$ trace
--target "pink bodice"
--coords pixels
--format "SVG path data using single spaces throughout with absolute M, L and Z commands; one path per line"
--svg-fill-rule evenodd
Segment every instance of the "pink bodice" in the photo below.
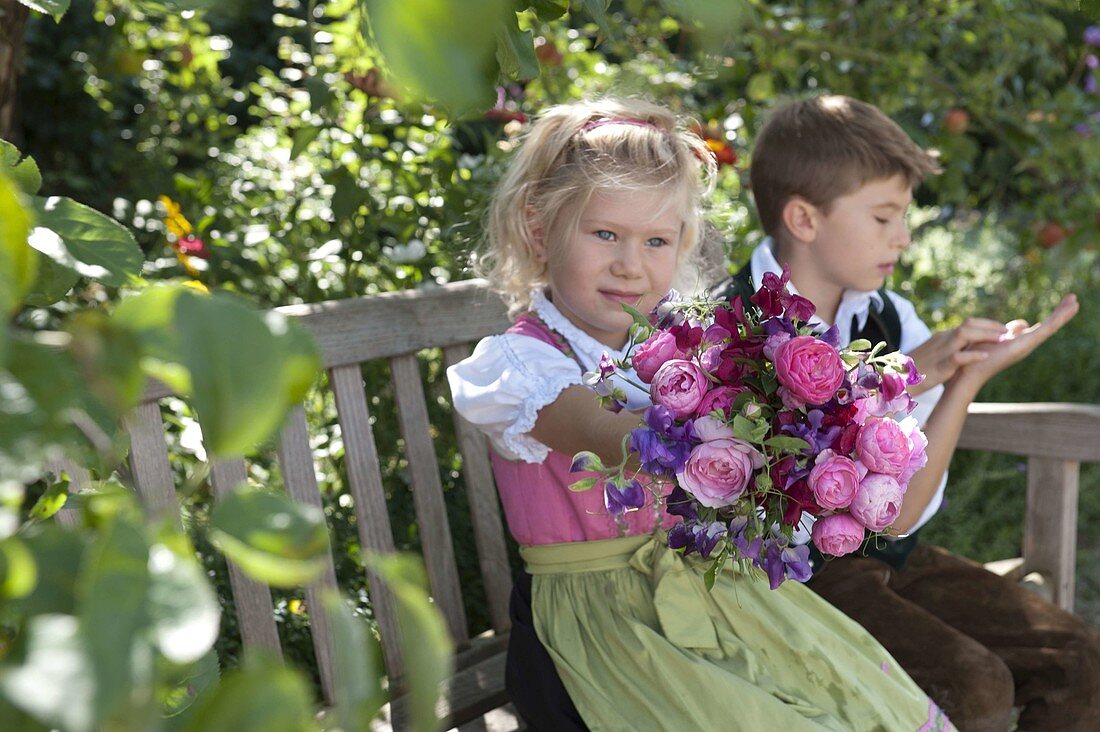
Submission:
M 599 487 L 581 492 L 571 491 L 568 486 L 580 476 L 570 473 L 571 457 L 552 450 L 542 464 L 507 460 L 492 451 L 492 465 L 505 515 L 512 536 L 522 545 L 534 545 L 608 539 L 626 535 L 648 534 L 661 527 L 668 528 L 679 518 L 665 513 L 652 499 L 643 508 L 624 514 L 625 532 L 621 532 L 615 518 L 609 514 L 604 504 L 603 492 Z

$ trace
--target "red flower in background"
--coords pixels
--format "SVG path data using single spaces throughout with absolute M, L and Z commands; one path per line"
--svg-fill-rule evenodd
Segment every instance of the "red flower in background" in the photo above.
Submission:
M 180 239 L 172 244 L 178 253 L 182 255 L 198 257 L 202 259 L 210 259 L 210 253 L 204 241 L 197 237 L 189 235 Z

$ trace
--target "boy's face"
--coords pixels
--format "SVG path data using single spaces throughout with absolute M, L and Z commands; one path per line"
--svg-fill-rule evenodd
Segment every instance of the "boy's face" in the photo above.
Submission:
M 877 290 L 883 286 L 901 254 L 911 241 L 906 220 L 906 212 L 912 200 L 912 192 L 907 179 L 900 175 L 869 181 L 851 193 L 836 199 L 828 213 L 817 210 L 817 235 L 808 248 L 810 262 L 817 270 L 817 276 L 830 286 L 861 291 Z

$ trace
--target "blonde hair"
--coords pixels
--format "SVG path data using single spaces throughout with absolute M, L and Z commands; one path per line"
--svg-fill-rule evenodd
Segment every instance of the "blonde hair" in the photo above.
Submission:
M 680 246 L 679 269 L 693 262 L 700 236 L 702 195 L 712 187 L 716 169 L 713 157 L 700 138 L 686 129 L 669 109 L 644 101 L 607 99 L 560 105 L 548 109 L 529 130 L 494 193 L 486 223 L 486 253 L 475 265 L 500 293 L 513 315 L 529 307 L 531 291 L 548 285 L 548 266 L 537 258 L 532 227 L 535 221 L 550 256 L 571 235 L 593 194 L 659 190 L 668 192 L 668 201 L 682 205 L 684 224 Z
M 926 177 L 941 172 L 934 157 L 922 149 L 893 121 L 875 106 L 846 96 L 827 95 L 789 103 L 774 110 L 759 133 L 754 144 L 750 174 L 752 191 L 763 230 L 778 239 L 782 233 L 782 210 L 793 196 L 801 197 L 827 213 L 837 198 L 852 193 L 867 182 L 901 174 L 913 189 Z

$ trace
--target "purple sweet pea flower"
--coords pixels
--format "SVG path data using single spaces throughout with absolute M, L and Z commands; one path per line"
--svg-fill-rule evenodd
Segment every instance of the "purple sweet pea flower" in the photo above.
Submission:
M 699 504 L 685 491 L 680 486 L 674 487 L 665 500 L 666 512 L 669 514 L 683 517 L 685 523 L 698 521 L 698 510 Z
M 758 535 L 749 541 L 745 534 L 748 523 L 748 517 L 740 516 L 733 519 L 730 523 L 730 529 L 731 545 L 736 549 L 738 557 L 751 560 L 760 567 L 760 553 L 763 541 Z
M 794 579 L 799 582 L 805 582 L 812 574 L 809 562 L 809 549 L 806 545 L 796 546 L 789 546 L 783 541 L 776 539 L 767 542 L 765 551 L 764 567 L 769 579 L 770 587 L 773 591 L 778 588 L 786 578 Z
M 1088 54 L 1085 59 L 1087 67 L 1091 69 L 1097 69 L 1100 65 L 1100 59 L 1094 54 Z
M 1084 30 L 1083 39 L 1085 43 L 1091 46 L 1100 46 L 1100 26 L 1090 26 Z
M 782 433 L 805 440 L 810 445 L 802 454 L 813 455 L 832 447 L 843 430 L 840 426 L 832 426 L 822 429 L 824 414 L 820 409 L 811 409 L 806 414 L 806 422 L 786 425 L 781 428 Z
M 628 511 L 639 509 L 645 504 L 645 489 L 639 481 L 632 480 L 625 485 L 621 487 L 609 481 L 604 486 L 605 505 L 610 514 L 614 516 L 619 516 Z
M 838 349 L 840 348 L 839 337 L 839 331 L 836 325 L 833 325 L 823 332 L 817 335 L 819 339 L 831 346 Z
M 715 521 L 706 524 L 696 523 L 681 523 L 669 530 L 667 542 L 669 547 L 675 549 L 683 549 L 685 555 L 699 553 L 704 559 L 709 558 L 719 542 L 727 533 L 727 527 L 720 522 Z
M 1092 94 L 1096 94 L 1100 89 L 1100 85 L 1094 75 L 1090 74 L 1085 79 L 1085 92 Z
M 598 462 L 598 457 L 593 453 L 587 451 L 576 454 L 570 468 L 570 473 L 583 472 L 594 472 L 600 470 L 602 466 Z
M 691 440 L 663 438 L 660 433 L 649 428 L 639 427 L 631 432 L 630 449 L 638 455 L 644 471 L 657 475 L 673 476 L 682 469 L 690 454 L 693 446 Z

